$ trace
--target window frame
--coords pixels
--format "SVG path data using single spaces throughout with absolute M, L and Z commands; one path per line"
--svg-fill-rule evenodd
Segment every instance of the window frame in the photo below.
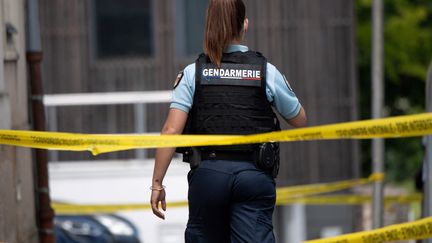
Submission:
M 157 21 L 156 0 L 149 0 L 151 9 L 151 17 L 150 15 L 151 23 L 151 27 L 152 35 L 151 39 L 152 43 L 152 54 L 148 56 L 125 56 L 103 57 L 98 57 L 98 40 L 97 25 L 96 0 L 87 1 L 88 7 L 88 12 L 87 16 L 88 18 L 88 46 L 89 50 L 88 52 L 90 56 L 89 58 L 91 64 L 99 66 L 109 66 L 114 65 L 117 63 L 121 63 L 122 65 L 135 64 L 138 62 L 142 63 L 145 65 L 153 64 L 157 58 L 159 46 L 158 42 L 159 38 L 156 31 Z

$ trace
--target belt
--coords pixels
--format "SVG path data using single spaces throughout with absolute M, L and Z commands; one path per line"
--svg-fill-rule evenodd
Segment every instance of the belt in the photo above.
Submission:
M 250 152 L 232 151 L 201 151 L 201 159 L 204 160 L 224 160 L 243 161 L 247 161 L 254 162 L 255 160 L 255 152 L 251 151 Z

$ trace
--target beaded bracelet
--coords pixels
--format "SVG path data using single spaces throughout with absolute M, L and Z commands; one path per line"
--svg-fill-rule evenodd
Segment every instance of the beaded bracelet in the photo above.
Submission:
M 158 188 L 156 187 L 150 186 L 150 190 L 155 191 L 161 191 L 165 189 L 167 187 L 163 185 L 161 185 L 163 186 Z

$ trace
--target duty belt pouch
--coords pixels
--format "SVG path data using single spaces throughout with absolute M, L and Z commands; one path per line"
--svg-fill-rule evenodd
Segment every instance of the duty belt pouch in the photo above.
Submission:
M 279 158 L 279 144 L 277 143 L 264 143 L 259 146 L 258 154 L 255 163 L 258 168 L 271 174 L 273 178 L 276 178 L 278 174 L 279 170 L 280 159 Z
M 196 147 L 191 147 L 189 150 L 189 156 L 188 154 L 190 167 L 192 170 L 198 168 L 201 162 L 201 152 L 200 148 Z

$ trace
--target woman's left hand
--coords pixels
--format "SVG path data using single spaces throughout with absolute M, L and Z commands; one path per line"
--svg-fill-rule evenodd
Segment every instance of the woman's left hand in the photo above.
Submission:
M 159 207 L 159 203 L 161 203 L 161 209 L 162 207 L 163 211 L 166 211 L 166 206 L 165 195 L 166 197 L 165 189 L 161 189 L 163 190 L 152 190 L 151 199 L 151 205 L 153 213 L 154 214 L 158 217 L 162 219 L 165 219 L 165 215 L 160 211 Z

